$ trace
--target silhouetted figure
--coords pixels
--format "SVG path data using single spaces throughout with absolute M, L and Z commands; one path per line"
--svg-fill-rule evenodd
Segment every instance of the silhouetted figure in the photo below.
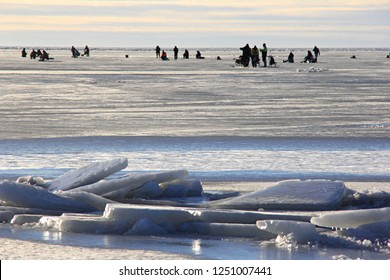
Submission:
M 162 49 L 161 59 L 164 60 L 169 60 L 167 56 L 167 53 L 163 50 Z
M 187 49 L 186 48 L 183 54 L 183 59 L 189 59 L 189 53 Z
M 84 54 L 82 55 L 87 56 L 89 57 L 90 53 L 90 50 L 88 46 L 86 45 L 84 49 Z
M 294 63 L 294 55 L 291 51 L 290 53 L 287 60 L 283 60 L 284 64 L 286 62 L 290 63 Z
M 22 57 L 26 57 L 27 55 L 26 49 L 24 48 L 23 47 L 21 54 Z
M 217 60 L 222 60 L 220 56 L 217 56 Z
M 49 54 L 44 50 L 43 49 L 40 57 L 40 61 L 49 60 Z
M 317 62 L 318 56 L 320 55 L 320 51 L 318 47 L 316 45 L 313 49 L 314 54 L 315 58 L 315 62 Z
M 256 45 L 251 49 L 251 55 L 252 67 L 257 67 L 259 63 L 260 60 L 259 55 L 260 54 L 258 49 Z
M 204 59 L 204 58 L 201 54 L 199 50 L 198 52 L 197 50 L 196 59 Z
M 39 48 L 37 51 L 37 56 L 40 57 L 42 56 L 42 52 Z
M 73 45 L 71 49 L 72 55 L 73 56 L 71 57 L 76 58 L 80 56 L 80 53 Z
M 315 62 L 315 58 L 310 50 L 309 52 L 308 50 L 307 55 L 306 57 L 305 57 L 303 62 L 306 63 L 315 63 L 316 61 Z
M 357 56 L 353 55 L 352 54 L 351 59 L 356 59 L 356 57 Z
M 173 50 L 174 52 L 174 59 L 176 60 L 178 58 L 178 54 L 179 50 L 176 45 Z
M 157 45 L 155 49 L 156 54 L 156 58 L 160 58 L 160 50 L 161 50 L 159 46 Z
M 268 51 L 267 47 L 265 43 L 263 43 L 263 48 L 261 49 L 262 57 L 263 65 L 264 63 L 263 67 L 267 67 L 267 55 Z
M 250 49 L 249 44 L 247 44 L 243 47 L 239 49 L 242 50 L 242 57 L 241 55 L 242 62 L 241 62 L 244 67 L 248 67 L 251 54 L 251 47 Z
M 276 62 L 273 56 L 269 56 L 270 58 L 269 66 L 272 67 L 276 67 Z
M 36 51 L 33 49 L 32 50 L 30 54 L 30 59 L 36 59 L 37 55 L 38 55 Z

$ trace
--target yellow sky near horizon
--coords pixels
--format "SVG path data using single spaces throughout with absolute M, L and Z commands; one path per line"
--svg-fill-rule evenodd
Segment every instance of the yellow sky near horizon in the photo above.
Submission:
M 308 35 L 321 36 L 325 33 L 331 34 L 338 31 L 347 33 L 360 32 L 381 31 L 390 33 L 390 20 L 386 18 L 385 11 L 390 11 L 390 0 L 351 0 L 343 2 L 339 0 L 314 1 L 304 0 L 259 1 L 253 0 L 199 0 L 195 1 L 183 0 L 106 1 L 102 0 L 68 0 L 62 1 L 42 0 L 26 1 L 0 0 L 0 32 L 17 32 L 21 33 L 30 31 L 75 32 L 154 33 L 158 32 L 167 34 L 195 32 L 207 32 L 226 36 L 238 32 L 249 35 L 254 32 L 276 32 L 289 35 L 295 33 L 304 32 Z

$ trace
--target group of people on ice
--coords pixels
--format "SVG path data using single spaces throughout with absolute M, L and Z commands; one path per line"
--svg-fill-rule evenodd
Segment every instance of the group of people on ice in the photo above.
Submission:
M 169 59 L 165 50 L 163 50 L 157 45 L 155 49 L 156 57 L 156 58 L 160 58 L 163 60 L 169 60 Z M 176 45 L 173 49 L 174 57 L 175 60 L 179 59 L 178 58 L 179 50 L 177 46 Z M 197 60 L 198 59 L 203 59 L 206 57 L 202 56 L 202 55 L 200 51 L 198 50 L 195 56 Z M 189 53 L 188 49 L 185 49 L 183 55 L 183 59 L 189 59 Z
M 40 61 L 49 60 L 49 55 L 46 51 L 42 49 L 43 50 L 38 49 L 37 52 L 35 49 L 32 49 L 31 53 L 30 51 L 30 59 L 34 59 L 39 58 Z M 21 54 L 22 57 L 27 57 L 27 53 L 26 48 L 23 48 Z
M 90 54 L 90 50 L 88 46 L 86 45 L 84 49 L 84 54 L 81 55 L 79 51 L 78 51 L 73 45 L 71 49 L 72 57 L 75 58 L 79 57 L 80 55 L 83 56 L 89 56 Z
M 262 59 L 263 63 L 263 67 L 267 67 L 268 48 L 267 47 L 265 43 L 264 43 L 262 48 L 258 49 L 256 45 L 252 48 L 250 48 L 249 44 L 247 44 L 243 47 L 239 49 L 242 50 L 242 54 L 236 62 L 236 64 L 240 64 L 245 67 L 248 67 L 250 62 L 252 63 L 252 67 L 259 67 L 260 65 L 260 52 Z M 270 58 L 269 65 L 272 66 L 277 65 L 274 59 L 271 55 Z

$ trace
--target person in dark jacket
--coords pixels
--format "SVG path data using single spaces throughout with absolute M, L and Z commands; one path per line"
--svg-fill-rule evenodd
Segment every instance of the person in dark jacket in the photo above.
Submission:
M 291 51 L 290 53 L 287 60 L 283 60 L 284 64 L 286 62 L 290 63 L 294 63 L 294 55 Z
M 251 56 L 251 47 L 250 49 L 249 44 L 247 44 L 243 47 L 239 49 L 242 50 L 242 57 L 241 55 L 242 64 L 244 67 L 248 67 L 250 58 Z
M 183 59 L 189 59 L 189 52 L 186 48 L 183 54 Z
M 313 49 L 315 62 L 317 62 L 317 60 L 320 54 L 320 51 L 318 47 L 316 45 Z
M 267 47 L 265 43 L 263 43 L 263 48 L 261 49 L 262 57 L 263 65 L 264 63 L 263 67 L 267 67 L 267 55 L 268 51 Z
M 174 52 L 174 59 L 176 60 L 178 58 L 178 54 L 179 50 L 176 45 L 173 50 Z

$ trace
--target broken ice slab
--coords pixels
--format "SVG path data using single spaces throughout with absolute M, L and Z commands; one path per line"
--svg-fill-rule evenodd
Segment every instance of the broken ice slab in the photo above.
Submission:
M 289 236 L 295 241 L 301 243 L 312 241 L 320 239 L 320 236 L 313 224 L 306 222 L 295 221 L 277 220 L 261 220 L 256 222 L 256 226 L 260 229 L 278 235 Z
M 171 181 L 179 179 L 185 179 L 189 174 L 188 170 L 183 169 L 179 169 L 177 170 L 166 171 L 155 173 L 154 173 L 156 176 L 157 177 L 153 180 L 158 183 L 162 183 Z
M 13 206 L 0 206 L 0 211 L 10 212 L 14 214 L 12 215 L 19 214 L 36 214 L 45 215 L 58 216 L 62 214 L 64 212 L 60 210 L 51 210 L 36 208 L 17 207 Z
M 148 182 L 154 179 L 156 175 L 150 174 L 138 174 L 134 175 L 127 175 L 123 177 L 116 179 L 102 181 L 92 184 L 80 187 L 79 187 L 69 192 L 82 191 L 98 195 L 103 196 L 108 199 L 119 199 L 124 197 L 131 191 L 142 187 L 144 183 Z
M 113 201 L 94 194 L 82 191 L 64 191 L 66 192 L 61 192 L 57 193 L 57 195 L 74 199 L 74 200 L 82 202 L 91 206 L 99 210 L 104 210 L 107 203 L 116 203 Z
M 295 180 L 280 181 L 274 185 L 262 190 L 223 200 L 210 202 L 210 207 L 215 208 L 250 210 L 256 210 L 260 209 L 271 210 L 310 210 L 314 211 L 339 209 L 341 205 L 342 201 L 348 190 L 345 186 L 343 182 L 339 181 L 319 180 L 309 180 L 305 181 Z
M 164 223 L 168 223 L 177 224 L 189 221 L 194 217 L 187 208 L 178 207 L 162 206 L 139 205 L 117 204 L 107 204 L 105 211 L 103 216 L 108 219 L 125 220 L 132 224 L 138 221 L 139 219 L 146 218 L 155 223 L 159 224 Z
M 311 219 L 311 223 L 319 226 L 333 228 L 355 228 L 367 224 L 390 221 L 390 207 L 384 207 L 386 208 L 366 209 L 351 210 L 337 211 L 333 211 L 328 213 L 324 213 L 318 216 Z
M 202 196 L 203 194 L 203 189 L 201 181 L 196 179 L 176 179 L 176 180 L 165 182 L 160 184 L 161 189 L 164 191 L 162 195 L 163 197 L 172 198 L 187 197 Z
M 11 221 L 14 215 L 14 212 L 10 211 L 0 211 L 0 223 L 7 223 Z
M 19 215 L 15 215 L 10 222 L 11 224 L 22 225 L 28 223 L 38 223 L 39 221 L 42 217 L 42 215 L 26 214 L 17 214 Z
M 219 223 L 193 222 L 190 222 L 181 224 L 178 228 L 179 231 L 189 233 L 197 233 L 212 236 L 230 237 L 251 238 L 255 238 L 264 240 L 268 240 L 276 237 L 276 234 L 270 233 L 266 231 L 261 230 L 254 224 L 241 224 Z
M 107 204 L 106 209 L 104 213 L 104 217 L 112 219 L 124 219 L 132 223 L 134 223 L 140 219 L 146 218 L 158 224 L 163 223 L 170 223 L 177 224 L 192 221 L 198 221 L 214 223 L 234 223 L 247 224 L 251 223 L 255 224 L 257 220 L 266 219 L 291 219 L 303 221 L 310 221 L 311 216 L 295 214 L 258 212 L 254 211 L 227 210 L 181 207 L 141 205 L 115 204 Z
M 88 212 L 97 210 L 97 209 L 86 204 L 73 199 L 59 196 L 49 192 L 45 189 L 42 188 L 24 184 L 19 184 L 6 180 L 0 181 L 0 200 L 4 202 L 7 205 L 28 208 L 34 208 L 50 210 L 56 210 L 66 212 Z
M 194 216 L 193 220 L 212 223 L 222 223 L 255 224 L 257 220 L 269 219 L 290 220 L 302 221 L 309 222 L 312 216 L 311 213 L 303 212 L 299 213 L 279 212 L 257 211 L 238 210 L 230 209 L 205 209 L 192 209 L 191 212 Z
M 127 158 L 121 158 L 123 157 L 103 162 L 99 162 L 93 163 L 75 170 L 70 171 L 55 179 L 46 183 L 45 186 L 51 191 L 68 190 L 76 188 L 82 186 L 95 183 L 125 168 L 128 166 L 128 162 Z
M 131 226 L 127 221 L 123 220 L 118 220 L 108 219 L 104 217 L 93 215 L 63 215 L 65 216 L 53 217 L 42 217 L 39 221 L 40 226 L 57 230 L 63 232 L 83 233 L 92 234 L 122 234 L 126 232 Z

